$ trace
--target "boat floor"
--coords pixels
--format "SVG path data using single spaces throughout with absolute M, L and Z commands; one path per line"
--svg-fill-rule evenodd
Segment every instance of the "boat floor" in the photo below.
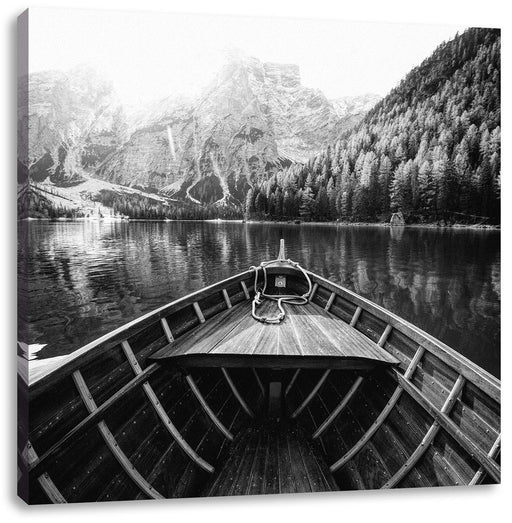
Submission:
M 218 314 L 155 353 L 151 359 L 170 362 L 188 367 L 243 367 L 248 366 L 259 367 L 302 368 L 329 368 L 362 369 L 371 368 L 378 364 L 391 365 L 399 363 L 397 359 L 357 330 L 319 306 L 310 302 L 305 305 L 285 305 L 286 315 L 281 324 L 269 324 L 256 321 L 251 314 L 251 302 L 247 301 L 236 305 Z M 258 310 L 258 315 L 273 316 L 278 312 L 276 301 L 265 301 Z
M 222 466 L 203 491 L 202 496 L 216 496 L 262 494 L 294 493 L 335 491 L 339 489 L 324 460 L 321 452 L 316 445 L 304 432 L 298 423 L 290 420 L 273 421 L 269 420 L 263 423 L 253 424 L 239 434 Z

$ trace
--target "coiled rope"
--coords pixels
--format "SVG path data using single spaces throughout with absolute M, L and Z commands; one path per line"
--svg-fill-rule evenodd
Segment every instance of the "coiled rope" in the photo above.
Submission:
M 312 283 L 306 271 L 296 262 L 279 257 L 278 259 L 261 263 L 259 267 L 253 266 L 249 268 L 255 271 L 254 291 L 255 295 L 252 304 L 252 316 L 259 322 L 271 324 L 278 324 L 284 320 L 286 314 L 282 304 L 303 305 L 308 304 L 312 289 Z M 268 265 L 277 262 L 285 262 L 301 271 L 305 277 L 308 283 L 308 291 L 301 295 L 274 295 L 266 294 L 267 280 L 267 273 L 266 268 Z M 280 312 L 276 316 L 272 317 L 259 316 L 256 312 L 256 308 L 262 304 L 265 298 L 276 301 Z M 258 269 L 262 268 L 264 282 L 261 289 L 258 288 Z

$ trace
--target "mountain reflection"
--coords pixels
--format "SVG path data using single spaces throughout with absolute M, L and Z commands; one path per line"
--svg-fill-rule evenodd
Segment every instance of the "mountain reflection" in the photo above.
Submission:
M 496 231 L 447 229 L 293 225 L 280 224 L 185 222 L 133 222 L 127 223 L 89 222 L 71 223 L 24 222 L 20 224 L 19 245 L 19 274 L 27 280 L 19 285 L 20 333 L 23 342 L 47 344 L 37 357 L 45 358 L 68 353 L 101 335 L 165 303 L 268 259 L 276 258 L 280 238 L 286 238 L 287 257 L 300 262 L 303 266 L 364 296 L 392 311 L 440 339 L 499 377 L 500 347 L 500 234 Z

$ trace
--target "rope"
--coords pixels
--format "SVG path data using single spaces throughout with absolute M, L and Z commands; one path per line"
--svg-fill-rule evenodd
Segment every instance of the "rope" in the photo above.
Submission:
M 260 263 L 260 266 L 262 270 L 264 279 L 263 288 L 261 289 L 258 288 L 258 271 L 259 267 L 251 266 L 250 269 L 255 271 L 254 291 L 255 295 L 252 304 L 252 316 L 259 322 L 271 324 L 279 324 L 285 317 L 285 311 L 282 304 L 301 305 L 306 305 L 309 301 L 309 297 L 312 291 L 312 283 L 306 271 L 298 263 L 291 260 L 278 260 L 280 259 Z M 291 265 L 295 267 L 301 271 L 305 277 L 308 283 L 308 291 L 302 295 L 270 295 L 265 293 L 267 285 L 267 275 L 266 266 L 277 261 L 281 262 L 286 261 Z M 259 316 L 256 312 L 256 307 L 262 304 L 264 299 L 268 299 L 276 301 L 280 312 L 276 316 L 272 317 Z

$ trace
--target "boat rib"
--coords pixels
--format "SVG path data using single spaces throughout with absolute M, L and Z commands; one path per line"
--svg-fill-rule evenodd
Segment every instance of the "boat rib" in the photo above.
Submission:
M 173 423 L 163 408 L 158 399 L 156 394 L 150 384 L 146 381 L 142 385 L 144 391 L 149 401 L 159 418 L 170 434 L 183 451 L 200 467 L 210 473 L 214 473 L 214 467 L 198 455 L 194 449 L 190 446 Z M 126 356 L 136 376 L 142 373 L 140 366 L 127 340 L 124 340 L 121 345 Z
M 347 393 L 339 404 L 335 407 L 331 413 L 321 425 L 316 430 L 313 435 L 313 439 L 317 439 L 330 425 L 335 419 L 344 409 L 354 395 L 357 391 L 362 383 L 364 379 L 361 375 L 355 381 Z
M 501 433 L 496 439 L 491 448 L 488 454 L 489 458 L 493 459 L 496 458 L 500 450 L 501 444 Z M 483 477 L 485 473 L 484 467 L 480 466 L 478 470 L 472 479 L 469 484 L 470 486 L 479 484 Z
M 220 368 L 226 380 L 234 395 L 238 401 L 242 408 L 249 416 L 253 418 L 254 414 L 240 394 L 237 388 L 231 378 L 231 377 L 225 368 Z
M 215 426 L 228 440 L 233 441 L 233 436 L 216 415 L 210 407 L 201 393 L 192 376 L 189 373 L 186 377 L 186 380 L 189 385 L 191 390 L 201 406 L 203 410 Z
M 414 385 L 407 379 L 395 370 L 394 372 L 399 381 L 400 385 L 424 410 L 438 421 L 442 428 L 460 444 L 485 470 L 496 482 L 500 482 L 500 467 L 486 453 L 472 442 L 450 418 L 444 414 Z
M 50 501 L 55 504 L 67 504 L 66 500 L 49 475 L 46 471 L 37 477 L 38 482 Z M 26 457 L 27 465 L 31 465 L 38 460 L 38 455 L 29 441 L 28 441 L 23 454 Z
M 290 381 L 285 390 L 285 396 L 287 396 L 291 390 L 294 384 L 300 373 L 301 369 L 299 367 L 294 373 Z
M 324 372 L 319 380 L 315 386 L 310 393 L 293 413 L 291 417 L 293 419 L 297 418 L 299 415 L 307 406 L 318 392 L 331 372 L 329 369 Z
M 395 487 L 410 471 L 428 449 L 438 432 L 440 428 L 439 422 L 436 419 L 427 432 L 418 446 L 404 464 L 381 488 L 386 489 Z M 465 382 L 465 378 L 459 375 L 454 385 L 441 410 L 442 413 L 449 414 L 456 400 L 460 395 Z
M 121 449 L 117 441 L 114 436 L 108 428 L 104 420 L 97 422 L 97 427 L 107 446 L 126 473 L 142 492 L 150 498 L 155 499 L 165 499 L 162 495 L 148 483 L 144 477 L 139 473 L 123 451 Z M 97 406 L 90 392 L 80 371 L 78 370 L 73 373 L 73 379 L 81 397 L 87 409 L 91 413 L 97 410 Z
M 334 472 L 343 466 L 357 454 L 371 438 L 380 427 L 393 409 L 400 398 L 403 391 L 402 387 L 398 385 L 384 408 L 371 426 L 354 446 L 348 451 L 338 460 L 333 464 L 330 467 L 331 472 Z M 409 379 L 412 375 L 424 353 L 424 349 L 421 345 L 417 350 L 408 367 L 404 375 L 405 379 Z
M 29 471 L 35 474 L 40 474 L 47 462 L 55 456 L 65 445 L 70 443 L 75 440 L 94 425 L 128 393 L 139 385 L 160 368 L 160 364 L 154 363 L 149 366 L 140 374 L 136 376 L 115 393 L 63 436 L 47 450 L 35 461 L 32 464 Z

